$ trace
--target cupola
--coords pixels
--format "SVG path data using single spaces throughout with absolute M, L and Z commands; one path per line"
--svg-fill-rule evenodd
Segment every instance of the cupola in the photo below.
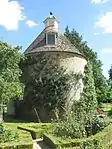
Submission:
M 50 16 L 48 17 L 44 20 L 45 28 L 44 33 L 45 31 L 46 39 L 46 44 L 51 45 L 55 45 L 56 43 L 56 39 L 58 35 L 58 22 L 56 18 L 53 14 L 54 13 L 50 12 Z

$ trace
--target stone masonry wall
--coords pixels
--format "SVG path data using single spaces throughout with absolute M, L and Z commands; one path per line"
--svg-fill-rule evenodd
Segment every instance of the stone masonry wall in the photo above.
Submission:
M 79 73 L 83 74 L 84 72 L 84 68 L 87 63 L 87 61 L 83 58 L 77 55 L 71 53 L 59 52 L 61 53 L 57 52 L 49 52 L 51 53 L 47 52 L 49 53 L 46 52 L 46 57 L 48 57 L 49 61 L 47 68 L 49 68 L 49 65 L 51 65 L 51 61 L 55 64 L 56 64 L 60 67 L 62 67 L 67 70 L 65 71 L 68 73 L 72 72 L 76 74 L 80 74 Z M 80 98 L 80 94 L 83 90 L 83 85 L 82 80 L 79 80 L 80 88 L 78 88 L 75 94 L 75 95 L 76 98 L 74 99 L 78 100 Z M 70 98 L 72 97 L 74 93 L 74 89 L 73 89 L 70 94 L 69 98 Z M 69 100 L 71 99 L 67 99 Z

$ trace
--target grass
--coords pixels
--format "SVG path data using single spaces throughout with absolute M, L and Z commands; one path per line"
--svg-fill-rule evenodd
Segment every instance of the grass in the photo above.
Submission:
M 25 132 L 17 129 L 18 124 L 24 126 L 27 124 L 23 123 L 3 123 L 3 125 L 4 125 L 6 129 L 14 131 L 18 133 L 19 137 L 18 141 L 14 141 L 3 143 L 0 144 L 0 148 L 1 146 L 5 146 L 14 145 L 15 146 L 19 144 L 24 144 L 22 145 L 27 144 L 25 145 L 30 144 L 32 144 L 32 138 L 30 133 L 29 132 Z
M 95 139 L 99 141 L 104 147 L 104 149 L 112 148 L 112 124 L 106 127 L 102 132 L 98 133 L 97 134 L 86 139 L 74 139 L 64 138 L 64 139 L 60 137 L 54 136 L 53 134 L 43 131 L 46 130 L 51 129 L 53 125 L 54 124 L 48 123 L 3 123 L 4 126 L 8 129 L 15 131 L 19 134 L 19 142 L 11 142 L 11 144 L 16 144 L 20 142 L 25 143 L 23 144 L 28 143 L 32 143 L 32 140 L 31 133 L 27 131 L 24 131 L 17 129 L 18 126 L 22 128 L 26 128 L 37 133 L 39 135 L 40 132 L 42 134 L 40 135 L 46 136 L 53 144 L 57 146 L 57 145 L 62 147 L 64 149 L 80 149 L 80 144 L 84 141 L 93 140 Z M 6 146 L 9 143 L 5 143 Z M 73 147 L 68 147 L 71 146 L 71 143 Z M 1 143 L 0 146 L 2 145 Z
M 31 141 L 32 140 L 31 135 L 29 132 L 25 132 L 17 129 L 18 124 L 24 126 L 26 125 L 23 123 L 3 123 L 3 124 L 6 128 L 14 131 L 18 133 L 19 135 L 20 141 L 22 139 L 23 140 L 27 140 Z

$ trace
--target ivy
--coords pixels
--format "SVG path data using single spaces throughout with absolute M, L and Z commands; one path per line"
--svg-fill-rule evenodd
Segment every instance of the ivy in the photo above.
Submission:
M 95 89 L 93 77 L 92 68 L 91 63 L 90 65 L 89 61 L 85 68 L 85 72 L 84 70 L 85 76 L 83 77 L 83 81 L 84 87 L 83 92 L 79 101 L 74 100 L 74 103 L 73 108 L 71 112 L 66 119 L 59 121 L 59 125 L 54 129 L 54 133 L 59 136 L 64 137 L 77 138 L 81 138 L 87 136 L 89 132 L 87 131 L 91 131 L 92 134 L 94 128 L 95 128 L 94 132 L 97 132 L 100 127 L 96 127 L 98 123 L 95 123 L 93 122 L 93 118 L 95 114 L 95 110 L 97 106 L 97 102 Z M 89 126 L 93 126 L 93 129 L 91 127 L 91 130 L 86 128 Z M 91 124 L 93 123 L 95 124 L 93 125 Z
M 64 114 L 62 113 L 70 113 L 67 111 L 71 111 L 71 107 L 70 103 L 73 103 L 70 101 L 74 101 L 76 97 L 75 96 L 76 90 L 79 89 L 81 84 L 80 84 L 79 80 L 81 79 L 82 75 L 80 74 L 75 74 L 72 72 L 68 73 L 64 68 L 60 67 L 52 62 L 52 61 L 48 60 L 46 56 L 41 54 L 39 55 L 37 61 L 36 58 L 28 57 L 24 63 L 25 63 L 25 69 L 23 68 L 24 75 L 30 71 L 30 74 L 26 75 L 28 76 L 27 79 L 23 76 L 26 87 L 25 88 L 25 94 L 24 99 L 29 107 L 37 107 L 38 109 L 41 107 L 47 107 L 51 113 L 54 112 L 54 114 L 60 116 L 58 117 L 62 117 Z M 74 91 L 74 95 L 72 96 L 70 100 L 69 97 L 71 93 L 71 89 L 75 90 Z M 30 68 L 29 65 L 29 59 L 31 60 L 32 58 L 32 61 L 30 61 Z M 46 65 L 48 64 L 50 64 L 50 65 Z

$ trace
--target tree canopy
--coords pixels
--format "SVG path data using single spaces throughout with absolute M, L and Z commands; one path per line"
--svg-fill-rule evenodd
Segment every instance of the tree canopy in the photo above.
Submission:
M 3 103 L 7 101 L 16 97 L 19 97 L 20 96 L 22 92 L 22 88 L 19 77 L 20 77 L 21 73 L 21 71 L 19 67 L 19 65 L 20 61 L 23 56 L 19 51 L 19 47 L 15 47 L 15 48 L 8 45 L 8 44 L 1 41 L 0 42 L 0 103 Z
M 109 74 L 109 79 L 112 80 L 112 64 L 108 72 Z

